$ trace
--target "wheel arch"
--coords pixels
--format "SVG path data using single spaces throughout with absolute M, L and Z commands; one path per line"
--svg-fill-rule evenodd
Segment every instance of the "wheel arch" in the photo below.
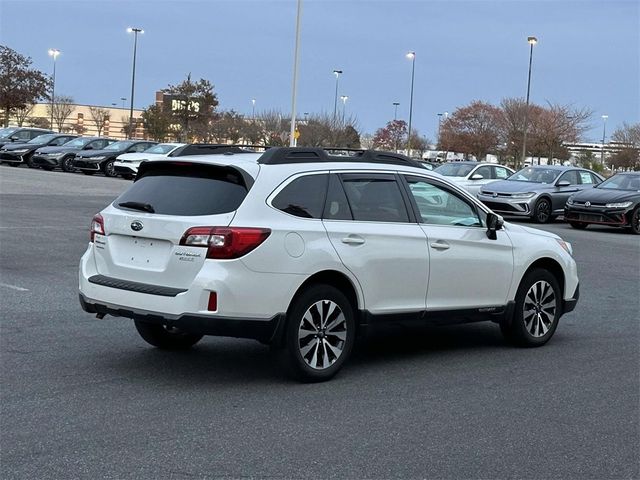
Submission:
M 522 275 L 518 284 L 520 285 L 525 276 L 534 269 L 540 268 L 550 272 L 557 280 L 563 297 L 565 296 L 565 275 L 562 266 L 554 258 L 545 257 L 536 260 L 528 266 Z
M 289 306 L 293 303 L 293 299 L 297 297 L 302 291 L 308 288 L 312 285 L 325 284 L 338 288 L 349 300 L 355 310 L 360 310 L 365 307 L 361 293 L 357 288 L 353 281 L 344 273 L 336 270 L 323 270 L 312 275 L 303 282 L 298 288 L 293 296 Z

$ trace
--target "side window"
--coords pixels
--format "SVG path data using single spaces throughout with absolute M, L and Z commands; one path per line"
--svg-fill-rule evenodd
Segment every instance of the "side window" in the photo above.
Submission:
M 19 140 L 30 140 L 42 134 L 39 132 L 32 132 L 27 130 L 23 130 L 23 131 L 18 132 L 16 136 L 17 136 Z
M 296 179 L 291 182 L 280 191 L 271 203 L 273 207 L 292 215 L 305 218 L 321 218 L 324 207 L 327 187 L 328 174 L 316 174 L 314 175 L 307 175 Z
M 425 179 L 418 177 L 406 177 L 412 195 L 417 205 L 420 215 L 422 223 L 437 225 L 466 226 L 466 227 L 475 226 L 481 227 L 482 223 L 475 208 L 465 200 L 453 192 L 438 185 L 430 183 Z
M 495 177 L 493 178 L 500 179 L 507 179 L 510 174 L 508 170 L 506 168 L 502 167 L 493 167 L 495 173 Z
M 58 137 L 60 138 L 55 139 L 53 143 L 50 145 L 55 146 L 60 146 L 69 141 L 73 138 L 71 137 Z
M 483 179 L 491 179 L 491 167 L 487 166 L 481 166 L 475 170 L 474 175 L 477 174 L 482 175 Z
M 593 184 L 599 184 L 603 181 L 595 175 L 594 174 L 590 174 L 592 178 L 593 182 Z
M 354 221 L 399 222 L 409 222 L 409 217 L 400 188 L 394 176 L 386 174 L 343 174 L 342 179 L 345 191 Z
M 353 219 L 346 195 L 339 177 L 335 174 L 330 174 L 329 184 L 323 217 L 324 219 L 333 220 L 351 220 Z
M 594 184 L 593 180 L 594 180 L 592 176 L 589 172 L 583 171 L 578 171 L 580 180 L 581 185 L 582 184 Z
M 579 184 L 578 177 L 578 172 L 574 170 L 573 170 L 565 172 L 561 177 L 560 177 L 558 181 L 568 181 L 571 185 L 575 185 Z
M 105 146 L 108 144 L 103 140 L 99 140 L 97 141 L 92 142 L 89 144 L 93 149 L 97 150 L 105 148 Z

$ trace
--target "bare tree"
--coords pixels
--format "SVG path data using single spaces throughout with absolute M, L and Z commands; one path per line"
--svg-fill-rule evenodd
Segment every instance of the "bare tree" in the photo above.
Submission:
M 540 154 L 545 155 L 550 163 L 552 162 L 555 154 L 562 159 L 568 159 L 569 153 L 564 146 L 565 143 L 573 143 L 577 142 L 589 127 L 588 122 L 592 115 L 592 111 L 585 108 L 579 109 L 566 105 L 553 104 L 549 103 L 547 107 L 532 121 L 534 131 L 533 136 L 534 145 L 538 147 Z
M 35 106 L 34 104 L 27 104 L 23 107 L 19 107 L 14 110 L 14 115 L 16 122 L 18 126 L 22 127 L 25 121 L 32 112 Z
M 98 136 L 102 136 L 101 135 L 106 123 L 109 119 L 110 115 L 108 110 L 98 107 L 91 106 L 89 109 L 91 117 L 96 126 L 97 134 Z
M 632 169 L 640 169 L 640 123 L 630 124 L 624 122 L 623 125 L 615 130 L 611 138 L 617 148 L 610 158 L 610 163 L 617 168 Z
M 53 117 L 54 124 L 57 126 L 59 132 L 63 132 L 65 123 L 74 110 L 74 101 L 72 97 L 60 95 L 62 96 L 56 96 L 54 104 L 48 104 L 47 109 L 48 115 Z

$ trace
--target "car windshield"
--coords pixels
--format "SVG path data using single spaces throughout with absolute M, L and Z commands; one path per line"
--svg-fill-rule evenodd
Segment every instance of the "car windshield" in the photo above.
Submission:
M 176 148 L 176 146 L 171 144 L 158 144 L 144 151 L 144 153 L 159 154 L 164 154 L 168 153 L 175 148 Z
M 473 169 L 476 166 L 472 164 L 456 163 L 448 163 L 438 167 L 433 170 L 440 174 L 445 176 L 460 177 L 466 177 Z
M 543 167 L 526 167 L 511 175 L 507 180 L 510 181 L 521 181 L 535 183 L 540 183 L 549 184 L 553 183 L 562 171 Z
M 624 175 L 618 174 L 611 177 L 603 182 L 596 187 L 602 189 L 612 189 L 617 190 L 636 191 L 640 191 L 640 174 L 630 174 Z
M 135 143 L 131 141 L 120 141 L 111 144 L 103 149 L 107 150 L 116 151 L 125 150 Z
M 17 130 L 18 130 L 18 127 L 7 127 L 9 128 L 4 128 L 0 129 L 0 138 L 8 138 L 11 134 Z
M 64 147 L 75 148 L 81 148 L 94 139 L 90 138 L 78 138 L 73 140 L 72 140 L 64 144 Z
M 47 135 L 42 135 L 38 136 L 27 142 L 29 144 L 37 144 L 35 145 L 43 144 L 47 143 L 57 137 L 57 135 L 55 134 L 45 134 Z

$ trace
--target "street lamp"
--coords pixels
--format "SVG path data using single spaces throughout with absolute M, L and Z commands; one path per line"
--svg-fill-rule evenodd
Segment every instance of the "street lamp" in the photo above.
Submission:
M 333 116 L 335 122 L 337 112 L 338 90 L 339 78 L 339 76 L 344 72 L 341 70 L 333 70 L 333 74 L 335 75 L 336 79 L 335 90 L 334 107 L 334 111 Z
M 523 140 L 521 161 L 523 166 L 526 158 L 526 143 L 527 139 L 528 117 L 528 113 L 530 93 L 531 73 L 532 61 L 533 47 L 537 42 L 537 38 L 532 36 L 528 36 L 528 42 L 530 45 L 530 53 L 528 75 L 527 90 L 526 99 L 526 103 L 524 115 L 524 123 Z
M 394 107 L 394 121 L 398 120 L 397 119 L 397 112 L 398 106 L 401 104 L 398 102 L 393 102 Z
M 252 120 L 255 120 L 255 111 L 256 99 L 254 98 L 251 100 L 252 104 Z
M 125 107 L 126 97 L 121 97 L 120 99 L 122 102 L 122 108 L 124 109 Z
M 339 97 L 342 101 L 343 103 L 342 120 L 343 125 L 345 121 L 345 117 L 346 103 L 349 97 L 345 95 L 343 95 Z
M 53 71 L 52 84 L 51 105 L 51 109 L 50 128 L 53 128 L 53 116 L 54 102 L 55 92 L 56 70 L 56 61 L 57 57 L 61 52 L 57 49 L 48 49 L 48 55 L 53 57 Z
M 298 0 L 297 3 L 296 26 L 296 31 L 294 53 L 294 63 L 292 85 L 292 101 L 290 133 L 290 147 L 293 147 L 297 145 L 297 140 L 296 136 L 298 133 L 296 129 L 296 112 L 297 90 L 297 82 L 299 58 L 300 29 L 302 10 L 302 0 Z
M 132 72 L 132 83 L 131 87 L 130 108 L 128 136 L 129 139 L 132 138 L 133 120 L 134 91 L 135 85 L 136 56 L 137 50 L 137 42 L 138 34 L 143 34 L 144 30 L 140 28 L 129 27 L 127 30 L 128 33 L 134 33 L 133 65 Z
M 605 148 L 606 128 L 606 122 L 608 118 L 608 115 L 602 115 L 601 117 L 603 120 L 603 133 L 602 140 L 601 159 L 601 163 L 604 168 L 604 152 Z
M 407 145 L 408 155 L 411 156 L 411 140 L 412 118 L 413 97 L 414 87 L 415 63 L 416 52 L 411 51 L 406 54 L 406 57 L 412 61 L 411 89 L 410 94 L 410 106 L 408 128 L 408 138 Z

